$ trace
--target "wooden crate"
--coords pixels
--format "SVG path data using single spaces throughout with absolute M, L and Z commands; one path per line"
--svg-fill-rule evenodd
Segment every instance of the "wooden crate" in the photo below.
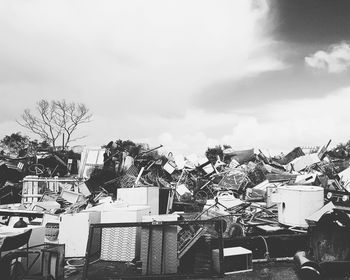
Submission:
M 61 178 L 57 177 L 51 178 L 46 178 L 35 176 L 27 176 L 23 179 L 22 194 L 22 204 L 30 204 L 39 201 L 42 196 L 45 192 L 50 191 L 54 193 L 59 193 L 63 189 L 67 189 L 69 190 L 78 184 L 77 180 L 70 178 Z

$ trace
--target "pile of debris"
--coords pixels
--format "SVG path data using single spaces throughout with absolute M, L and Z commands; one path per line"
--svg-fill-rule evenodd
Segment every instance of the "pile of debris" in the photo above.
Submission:
M 349 167 L 350 163 L 349 147 L 343 145 L 327 152 L 328 144 L 315 152 L 305 154 L 302 148 L 297 147 L 285 156 L 273 157 L 268 157 L 260 151 L 250 150 L 235 150 L 230 147 L 208 149 L 205 160 L 191 160 L 181 155 L 161 155 L 156 151 L 163 146 L 150 149 L 145 145 L 139 145 L 129 140 L 125 141 L 119 140 L 110 142 L 101 148 L 87 149 L 80 154 L 73 151 L 55 151 L 49 150 L 38 152 L 33 155 L 14 158 L 2 154 L 0 165 L 0 181 L 1 187 L 0 204 L 8 203 L 5 199 L 8 194 L 5 189 L 17 190 L 21 189 L 20 182 L 24 177 L 29 175 L 41 178 L 69 177 L 85 183 L 92 195 L 103 191 L 116 196 L 117 189 L 144 186 L 155 186 L 176 190 L 176 202 L 184 202 L 202 204 L 223 192 L 227 191 L 235 197 L 247 201 L 266 201 L 266 191 L 271 184 L 275 187 L 283 184 L 314 185 L 322 185 L 326 190 L 346 192 L 349 176 L 345 170 Z M 18 198 L 13 202 L 18 202 Z
M 22 181 L 25 176 L 34 176 L 46 178 L 74 176 L 78 174 L 78 163 L 80 160 L 80 154 L 72 150 L 60 150 L 56 151 L 51 148 L 47 148 L 47 149 L 35 151 L 35 153 L 22 153 L 16 154 L 10 153 L 10 154 L 2 152 L 0 155 L 0 204 L 18 203 L 21 201 Z
M 180 215 L 182 220 L 221 220 L 223 224 L 222 232 L 224 238 L 231 239 L 282 233 L 308 233 L 314 229 L 327 211 L 334 210 L 344 211 L 350 208 L 350 145 L 342 145 L 328 151 L 330 140 L 326 146 L 309 149 L 297 147 L 287 154 L 274 157 L 266 156 L 262 151 L 253 149 L 236 150 L 228 146 L 207 149 L 205 159 L 195 159 L 170 153 L 166 155 L 157 152 L 161 146 L 153 148 L 130 141 L 117 140 L 100 147 L 87 147 L 80 153 L 68 151 L 36 153 L 34 157 L 22 157 L 14 158 L 3 155 L 0 166 L 1 204 L 7 204 L 21 202 L 20 208 L 52 215 L 69 214 L 81 214 L 90 209 L 101 209 L 112 204 L 145 205 L 151 206 L 150 212 L 154 215 L 176 213 Z M 188 233 L 188 229 L 180 231 L 178 235 L 178 256 L 184 256 L 201 236 L 209 235 L 214 238 L 218 236 L 218 229 L 207 227 L 196 232 L 196 239 L 186 239 L 182 233 Z M 266 249 L 263 257 L 270 258 L 271 251 Z M 261 250 L 253 253 L 253 257 L 261 257 Z M 311 252 L 300 256 L 313 258 Z M 18 195 L 14 201 L 15 194 L 8 195 L 10 189 Z M 12 198 L 11 202 L 5 199 L 6 195 Z M 350 261 L 350 256 L 340 260 Z M 137 190 L 143 190 L 146 195 L 142 197 L 143 192 Z M 68 245 L 67 253 L 71 252 Z M 157 198 L 152 202 L 152 196 Z M 320 260 L 319 254 L 315 259 Z

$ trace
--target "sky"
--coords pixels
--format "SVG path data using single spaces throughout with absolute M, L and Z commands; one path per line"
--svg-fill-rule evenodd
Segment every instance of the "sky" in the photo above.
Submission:
M 83 0 L 56 1 L 0 0 L 0 94 L 2 98 L 0 114 L 0 137 L 16 132 L 36 138 L 16 123 L 26 108 L 33 109 L 40 99 L 83 102 L 93 113 L 93 121 L 80 127 L 76 136 L 88 136 L 73 145 L 83 144 L 97 146 L 119 139 L 147 143 L 152 147 L 162 144 L 166 151 L 184 154 L 204 154 L 207 147 L 227 144 L 238 150 L 252 148 L 261 149 L 272 154 L 289 151 L 298 146 L 322 146 L 330 140 L 335 144 L 350 140 L 350 130 L 346 122 L 350 119 L 350 16 L 350 0 L 201 0 L 174 1 L 166 0 L 103 0 L 99 1 Z

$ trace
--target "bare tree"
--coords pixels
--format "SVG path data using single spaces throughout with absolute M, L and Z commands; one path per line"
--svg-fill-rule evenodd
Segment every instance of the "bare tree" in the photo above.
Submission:
M 36 114 L 34 114 L 27 108 L 21 116 L 21 121 L 16 121 L 22 126 L 28 129 L 45 141 L 51 144 L 55 149 L 57 146 L 57 142 L 60 137 L 63 137 L 62 145 L 64 149 L 71 142 L 84 137 L 76 138 L 72 138 L 72 136 L 79 126 L 84 123 L 90 122 L 92 116 L 88 108 L 82 103 L 67 102 L 64 100 L 54 100 L 50 102 L 46 100 L 41 100 L 37 103 L 36 110 Z

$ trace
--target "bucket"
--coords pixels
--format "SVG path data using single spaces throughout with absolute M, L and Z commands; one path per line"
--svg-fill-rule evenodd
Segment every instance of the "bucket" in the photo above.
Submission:
M 168 161 L 163 167 L 164 170 L 166 171 L 170 174 L 171 174 L 175 171 L 176 167 L 175 163 L 173 162 Z
M 303 185 L 289 185 L 287 186 L 281 186 L 277 187 L 277 192 L 271 196 L 271 202 L 278 203 L 278 222 L 285 225 L 305 228 L 309 227 L 305 220 L 309 216 L 324 206 L 324 189 L 320 187 Z

